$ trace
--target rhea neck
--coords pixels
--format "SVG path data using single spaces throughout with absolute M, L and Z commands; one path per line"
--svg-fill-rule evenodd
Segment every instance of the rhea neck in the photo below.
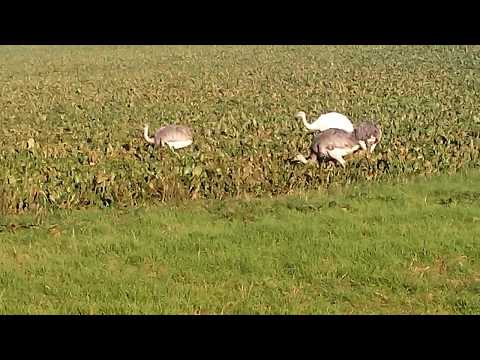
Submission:
M 311 124 L 307 122 L 306 115 L 305 113 L 300 113 L 298 116 L 300 117 L 302 121 L 306 128 L 310 129 L 311 125 Z
M 148 134 L 148 125 L 147 123 L 144 127 L 144 139 L 149 143 L 153 144 L 155 143 L 154 139 L 150 138 Z

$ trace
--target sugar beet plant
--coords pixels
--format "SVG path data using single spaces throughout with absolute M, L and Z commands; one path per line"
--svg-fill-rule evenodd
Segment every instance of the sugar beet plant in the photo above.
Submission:
M 395 178 L 455 171 L 462 168 L 479 166 L 480 116 L 478 112 L 480 55 L 479 46 L 230 46 L 162 46 L 152 47 L 74 46 L 0 47 L 2 62 L 0 107 L 0 212 L 4 214 L 58 208 L 76 208 L 88 206 L 130 206 L 154 199 L 165 201 L 194 198 L 222 198 L 228 196 L 264 196 L 362 181 L 380 181 Z M 289 163 L 297 153 L 307 154 L 311 138 L 293 114 L 303 109 L 309 118 L 328 111 L 342 112 L 355 122 L 374 119 L 383 127 L 383 139 L 371 157 L 358 153 L 350 158 L 346 169 L 329 165 L 305 166 Z M 194 146 L 173 152 L 166 148 L 155 149 L 142 139 L 142 127 L 147 121 L 152 129 L 166 123 L 186 124 L 194 129 Z

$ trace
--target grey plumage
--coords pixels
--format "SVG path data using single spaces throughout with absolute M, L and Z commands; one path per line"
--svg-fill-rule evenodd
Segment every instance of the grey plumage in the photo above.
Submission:
M 360 141 L 360 145 L 363 150 L 369 150 L 371 153 L 380 141 L 382 136 L 382 132 L 380 127 L 372 121 L 367 121 L 361 123 L 354 128 L 353 132 L 356 138 Z M 320 134 L 322 131 L 313 131 L 314 137 Z
M 360 142 L 361 147 L 365 150 L 369 149 L 371 153 L 380 141 L 382 136 L 382 132 L 380 127 L 372 121 L 369 122 L 364 122 L 358 125 L 354 130 L 355 136 Z
M 358 144 L 358 140 L 355 135 L 355 133 L 350 133 L 340 129 L 331 128 L 317 134 L 312 141 L 311 150 L 320 153 L 324 153 L 328 150 L 332 150 L 336 148 L 344 149 L 353 147 Z
M 144 130 L 144 139 L 149 143 L 153 144 L 157 146 L 166 144 L 175 149 L 181 148 L 190 145 L 193 141 L 193 134 L 192 130 L 188 127 L 179 125 L 167 125 L 157 129 L 153 138 L 150 138 L 148 134 L 148 125 L 145 125 Z
M 349 132 L 339 129 L 331 128 L 324 131 L 315 133 L 310 149 L 310 154 L 307 160 L 303 155 L 297 155 L 293 161 L 299 161 L 305 164 L 310 162 L 319 161 L 323 159 L 333 159 L 337 161 L 343 166 L 345 166 L 344 156 L 351 154 L 361 148 L 372 152 L 381 139 L 382 133 L 380 127 L 373 122 L 364 122 L 355 128 L 353 132 Z
M 297 155 L 294 160 L 299 161 L 305 164 L 309 162 L 319 161 L 323 159 L 333 159 L 339 162 L 343 166 L 345 166 L 345 161 L 342 157 L 352 153 L 360 148 L 360 140 L 356 137 L 356 132 L 350 133 L 340 129 L 335 129 L 331 128 L 317 134 L 315 136 L 310 147 L 310 154 L 307 160 L 303 155 Z

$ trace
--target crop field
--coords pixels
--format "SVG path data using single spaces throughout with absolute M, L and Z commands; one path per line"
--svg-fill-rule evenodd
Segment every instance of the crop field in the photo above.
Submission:
M 226 197 L 275 195 L 363 181 L 380 181 L 415 175 L 428 175 L 479 166 L 480 116 L 478 112 L 480 53 L 479 46 L 137 46 L 36 46 L 2 46 L 0 52 L 2 61 L 0 106 L 1 110 L 0 163 L 0 211 L 4 214 L 47 209 L 118 206 L 130 206 L 157 200 L 165 201 L 195 198 L 220 199 Z M 321 169 L 289 163 L 297 153 L 307 154 L 311 138 L 293 114 L 304 109 L 309 119 L 329 111 L 343 112 L 355 122 L 374 119 L 383 127 L 383 138 L 374 155 L 368 158 L 360 152 L 350 160 L 347 169 L 324 164 Z M 152 130 L 166 123 L 187 124 L 195 130 L 194 146 L 176 152 L 154 149 L 143 141 L 141 128 L 147 122 Z
M 0 313 L 42 313 L 280 314 L 411 313 L 480 314 L 480 111 L 480 46 L 0 46 L 0 309 Z M 382 127 L 382 139 L 372 155 L 360 151 L 346 158 L 346 168 L 330 163 L 306 165 L 291 162 L 297 154 L 308 155 L 312 137 L 294 114 L 305 110 L 309 122 L 332 110 L 345 114 L 355 123 L 373 119 Z M 156 128 L 169 123 L 189 125 L 194 131 L 194 145 L 183 149 L 154 148 L 143 139 L 143 126 L 148 123 L 151 135 Z

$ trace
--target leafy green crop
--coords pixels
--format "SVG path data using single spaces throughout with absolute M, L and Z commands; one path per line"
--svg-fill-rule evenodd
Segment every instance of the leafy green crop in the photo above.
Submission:
M 2 61 L 0 107 L 0 214 L 56 208 L 75 208 L 89 206 L 131 206 L 154 199 L 165 201 L 193 198 L 215 198 L 272 195 L 360 181 L 380 181 L 405 176 L 452 172 L 469 167 L 479 167 L 480 118 L 477 107 L 480 85 L 480 46 L 113 46 L 2 46 L 0 50 Z M 346 169 L 325 164 L 319 167 L 293 164 L 288 161 L 298 153 L 307 155 L 311 138 L 294 115 L 297 110 L 305 110 L 309 119 L 329 111 L 343 112 L 355 122 L 374 119 L 382 125 L 383 138 L 372 157 L 359 152 L 349 159 Z M 152 130 L 166 123 L 187 124 L 195 130 L 194 146 L 174 152 L 166 148 L 156 149 L 144 142 L 141 129 L 146 121 Z

